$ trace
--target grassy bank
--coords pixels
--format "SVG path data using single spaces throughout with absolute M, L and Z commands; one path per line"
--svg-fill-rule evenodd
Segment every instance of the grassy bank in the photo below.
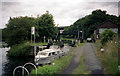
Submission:
M 23 43 L 24 44 L 20 44 L 12 46 L 12 47 L 9 51 L 7 55 L 10 57 L 16 57 L 29 56 L 30 54 L 31 46 L 29 44 Z
M 29 46 L 35 46 L 33 45 L 41 46 L 49 44 L 47 42 L 45 43 L 33 43 L 27 42 L 31 45 Z
M 104 48 L 104 52 L 102 53 L 101 54 L 100 47 L 103 46 L 99 43 L 101 42 L 99 41 L 96 43 L 97 47 L 97 53 L 96 51 L 97 55 L 101 61 L 102 65 L 104 68 L 104 73 L 107 74 L 118 74 L 118 37 L 115 37 L 115 39 L 114 37 L 112 41 L 108 41 L 103 47 Z
M 86 69 L 84 68 L 86 68 L 84 60 L 84 54 L 82 54 L 82 56 L 80 58 L 80 64 L 77 69 L 74 70 L 73 74 L 89 74 L 90 72 L 91 71 L 86 71 Z
M 42 67 L 39 66 L 37 70 L 37 74 L 42 75 L 51 75 L 51 76 L 55 74 L 60 74 L 65 67 L 67 67 L 67 66 L 70 62 L 71 59 L 73 55 L 72 52 L 75 50 L 72 50 L 68 53 L 69 54 L 60 58 L 57 58 L 55 61 L 51 62 L 56 64 L 54 65 L 46 65 Z M 31 73 L 32 75 L 35 74 L 35 70 L 34 69 Z
M 25 42 L 23 43 L 12 46 L 7 55 L 10 57 L 17 57 L 28 56 L 32 56 L 33 52 L 33 47 L 35 43 L 37 46 L 40 46 L 47 45 L 47 43 L 36 43 Z

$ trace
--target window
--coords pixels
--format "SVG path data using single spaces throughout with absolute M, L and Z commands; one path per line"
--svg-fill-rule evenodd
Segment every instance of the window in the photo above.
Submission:
M 48 56 L 51 56 L 51 54 L 50 52 Z
M 55 55 L 55 52 L 52 52 L 52 55 Z
M 101 33 L 106 29 L 101 28 L 100 30 L 99 28 L 99 33 Z
M 59 54 L 59 51 L 56 52 Z
M 114 32 L 117 33 L 118 31 L 117 27 L 116 29 L 115 27 Z

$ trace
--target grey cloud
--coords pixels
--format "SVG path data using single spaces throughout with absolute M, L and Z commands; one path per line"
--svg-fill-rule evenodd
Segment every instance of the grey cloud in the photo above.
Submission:
M 3 24 L 7 22 L 10 16 L 14 16 L 27 15 L 27 16 L 30 15 L 34 15 L 34 16 L 38 14 L 40 14 L 40 15 L 44 13 L 45 13 L 46 10 L 49 10 L 52 15 L 54 16 L 55 22 L 56 24 L 60 24 L 60 26 L 68 26 L 72 24 L 79 18 L 81 18 L 89 14 L 91 14 L 92 11 L 96 9 L 100 9 L 108 11 L 108 13 L 113 14 L 117 15 L 116 14 L 116 12 L 118 8 L 117 7 L 117 2 L 93 2 L 95 1 L 89 2 L 81 2 L 82 0 L 81 1 L 77 0 L 76 1 L 70 0 L 71 1 L 67 0 L 49 0 L 51 1 L 47 0 L 42 0 L 36 1 L 36 0 L 34 1 L 30 0 L 29 2 L 25 0 L 22 0 L 22 2 L 19 2 L 20 0 L 17 2 L 3 2 L 2 5 L 3 6 L 2 9 L 3 16 L 2 19 L 3 17 L 3 22 L 2 22 Z M 84 0 L 86 1 L 88 0 Z

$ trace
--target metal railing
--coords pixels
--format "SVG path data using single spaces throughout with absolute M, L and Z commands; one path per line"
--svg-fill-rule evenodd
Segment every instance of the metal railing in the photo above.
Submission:
M 32 63 L 29 62 L 23 65 L 24 66 L 19 66 L 14 69 L 13 72 L 13 76 L 15 76 L 15 72 L 18 68 L 22 68 L 22 76 L 24 76 L 24 69 L 26 71 L 29 76 L 29 72 L 25 67 L 26 65 L 30 65 L 34 66 L 34 67 L 36 70 L 36 76 L 37 76 L 37 67 Z

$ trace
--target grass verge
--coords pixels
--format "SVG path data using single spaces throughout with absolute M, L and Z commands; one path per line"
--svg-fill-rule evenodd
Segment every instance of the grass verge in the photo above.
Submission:
M 89 74 L 90 72 L 91 71 L 86 71 L 85 67 L 86 69 L 84 59 L 84 54 L 82 54 L 82 56 L 80 58 L 80 64 L 77 69 L 74 70 L 73 74 Z
M 103 47 L 104 48 L 104 52 L 102 53 L 101 54 L 100 47 L 101 45 L 99 40 L 97 43 L 97 52 L 96 50 L 97 55 L 102 63 L 102 65 L 104 68 L 104 73 L 107 74 L 115 74 L 115 75 L 119 74 L 118 67 L 118 62 L 119 64 L 118 59 L 118 42 L 117 44 L 118 40 L 117 42 L 118 38 L 117 40 L 118 37 L 115 37 L 115 39 L 114 37 L 112 41 L 108 41 Z
M 37 74 L 42 75 L 51 75 L 51 76 L 56 74 L 60 74 L 65 67 L 67 67 L 67 66 L 70 62 L 71 59 L 73 55 L 72 52 L 75 50 L 71 50 L 67 55 L 60 58 L 57 58 L 55 61 L 51 62 L 56 64 L 54 65 L 46 65 L 42 67 L 39 66 L 37 70 Z M 35 74 L 35 70 L 32 70 L 31 74 L 33 74 L 31 75 Z
M 35 46 L 33 45 L 41 46 L 49 44 L 47 42 L 45 43 L 32 43 L 26 42 L 30 44 L 30 46 Z
M 79 43 L 78 46 L 84 46 L 85 43 Z

